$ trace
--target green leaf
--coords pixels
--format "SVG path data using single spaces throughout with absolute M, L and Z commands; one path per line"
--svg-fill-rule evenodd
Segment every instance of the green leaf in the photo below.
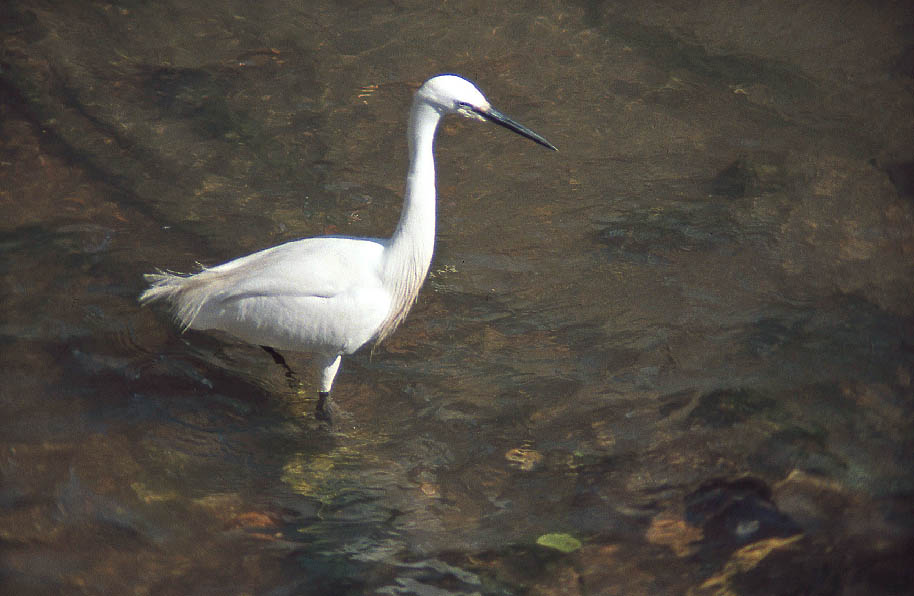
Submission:
M 554 549 L 564 553 L 571 553 L 581 548 L 582 543 L 571 535 L 562 533 L 548 533 L 540 536 L 535 542 L 539 545 Z

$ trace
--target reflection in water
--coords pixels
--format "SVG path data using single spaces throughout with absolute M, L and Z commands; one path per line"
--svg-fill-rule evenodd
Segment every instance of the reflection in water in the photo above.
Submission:
M 648 2 L 634 11 L 602 3 L 460 6 L 298 6 L 280 0 L 249 8 L 216 3 L 4 4 L 0 136 L 2 343 L 0 538 L 4 587 L 11 593 L 281 594 L 750 593 L 901 593 L 913 580 L 907 559 L 914 533 L 911 493 L 912 340 L 911 65 L 910 14 L 864 4 L 748 7 L 705 1 L 686 13 Z M 549 159 L 498 134 L 447 120 L 438 141 L 440 230 L 432 274 L 404 328 L 374 354 L 360 353 L 339 373 L 339 426 L 329 433 L 312 418 L 312 378 L 292 384 L 260 350 L 205 334 L 176 335 L 165 316 L 136 307 L 142 272 L 161 262 L 192 270 L 196 257 L 212 264 L 293 238 L 330 233 L 383 237 L 395 225 L 407 152 L 401 122 L 417 83 L 441 70 L 466 74 L 563 149 Z M 306 357 L 291 357 L 293 369 L 308 370 Z

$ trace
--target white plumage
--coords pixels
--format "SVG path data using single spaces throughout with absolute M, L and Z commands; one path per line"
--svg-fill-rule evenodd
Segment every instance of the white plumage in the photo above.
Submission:
M 183 328 L 221 330 L 248 342 L 280 350 L 311 352 L 318 355 L 321 372 L 319 414 L 325 415 L 326 401 L 343 354 L 350 354 L 369 341 L 385 339 L 405 317 L 414 302 L 427 273 L 433 253 L 435 230 L 435 176 L 433 156 L 434 135 L 441 117 L 449 113 L 494 122 L 554 150 L 553 146 L 540 136 L 493 109 L 473 83 L 454 75 L 440 75 L 425 82 L 415 95 L 409 119 L 410 162 L 402 215 L 391 239 L 369 239 L 331 236 L 305 239 L 286 243 L 189 275 L 160 272 L 144 276 L 151 285 L 140 297 L 141 303 L 166 302 Z

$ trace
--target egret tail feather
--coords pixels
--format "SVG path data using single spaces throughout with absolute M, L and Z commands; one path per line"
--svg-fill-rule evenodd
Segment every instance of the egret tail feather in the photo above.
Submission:
M 210 270 L 203 268 L 198 274 L 186 274 L 160 270 L 155 273 L 144 274 L 144 278 L 151 286 L 141 294 L 139 301 L 143 305 L 159 302 L 166 303 L 181 328 L 182 332 L 192 327 L 194 321 L 206 302 L 218 291 L 218 284 L 213 284 L 213 275 L 209 274 Z

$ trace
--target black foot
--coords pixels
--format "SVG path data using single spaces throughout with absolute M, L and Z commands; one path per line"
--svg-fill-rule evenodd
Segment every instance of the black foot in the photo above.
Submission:
M 320 392 L 315 414 L 317 419 L 323 421 L 330 423 L 332 422 L 332 410 L 329 397 L 329 392 Z

